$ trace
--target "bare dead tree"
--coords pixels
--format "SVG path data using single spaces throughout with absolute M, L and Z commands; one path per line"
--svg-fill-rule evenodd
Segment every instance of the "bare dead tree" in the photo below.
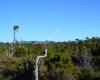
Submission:
M 83 68 L 90 69 L 92 68 L 92 61 L 93 57 L 92 54 L 91 54 L 87 52 L 83 52 L 85 53 L 81 53 L 80 56 L 81 59 L 80 62 L 83 67 Z

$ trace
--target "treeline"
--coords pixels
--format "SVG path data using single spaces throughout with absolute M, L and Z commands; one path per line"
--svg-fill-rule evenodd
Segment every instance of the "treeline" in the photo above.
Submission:
M 100 80 L 100 39 L 99 37 L 95 37 L 89 38 L 87 36 L 86 40 L 83 40 L 77 39 L 73 41 L 63 42 L 51 42 L 53 41 L 42 43 L 45 44 L 47 49 L 48 49 L 48 57 L 44 59 L 41 59 L 39 63 L 39 80 Z M 34 67 L 35 60 L 38 55 L 43 55 L 40 48 L 40 44 L 35 44 L 34 40 L 33 42 L 27 43 L 21 43 L 17 42 L 15 46 L 15 51 L 13 48 L 14 43 L 0 43 L 0 80 L 34 80 L 34 71 L 35 65 Z M 12 59 L 10 56 L 12 53 Z

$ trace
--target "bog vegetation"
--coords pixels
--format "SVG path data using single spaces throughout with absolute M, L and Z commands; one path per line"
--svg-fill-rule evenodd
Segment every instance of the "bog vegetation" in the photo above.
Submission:
M 51 42 L 46 41 L 45 44 L 48 50 L 48 57 L 44 59 L 41 59 L 40 63 L 39 61 L 39 80 L 100 80 L 100 38 L 96 37 L 91 38 L 91 39 L 87 37 L 86 40 L 82 40 L 76 39 L 75 41 L 61 42 L 55 42 L 51 41 Z M 9 57 L 12 52 L 12 43 L 0 43 L 0 80 L 34 80 L 34 66 L 35 60 L 38 55 L 43 55 L 41 52 L 40 48 L 40 44 L 37 44 L 33 41 L 28 43 L 22 42 L 24 43 L 17 42 L 15 46 L 15 52 L 12 57 L 12 58 Z

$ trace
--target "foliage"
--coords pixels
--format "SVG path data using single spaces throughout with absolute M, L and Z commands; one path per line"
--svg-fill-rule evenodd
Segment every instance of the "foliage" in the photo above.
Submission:
M 39 79 L 42 80 L 93 80 L 100 79 L 100 38 L 96 37 L 91 38 L 91 39 L 87 37 L 86 40 L 82 40 L 76 39 L 75 41 L 61 42 L 52 42 L 52 41 L 45 44 L 47 49 L 48 49 L 48 57 L 40 60 L 39 69 Z M 19 43 L 17 42 L 15 46 L 15 51 L 12 59 L 9 58 L 8 53 L 10 54 L 12 50 L 11 49 L 11 44 L 13 43 L 0 43 L 0 80 L 34 80 L 34 66 L 35 60 L 38 55 L 45 55 L 41 53 L 40 45 L 32 42 L 28 43 Z

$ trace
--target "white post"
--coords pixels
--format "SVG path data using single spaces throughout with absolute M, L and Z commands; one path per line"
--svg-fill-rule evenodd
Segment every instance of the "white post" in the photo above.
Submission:
M 38 80 L 38 67 L 39 63 L 38 63 L 40 58 L 41 58 L 47 57 L 47 49 L 45 49 L 45 55 L 43 56 L 39 56 L 36 58 L 35 67 L 35 80 Z

